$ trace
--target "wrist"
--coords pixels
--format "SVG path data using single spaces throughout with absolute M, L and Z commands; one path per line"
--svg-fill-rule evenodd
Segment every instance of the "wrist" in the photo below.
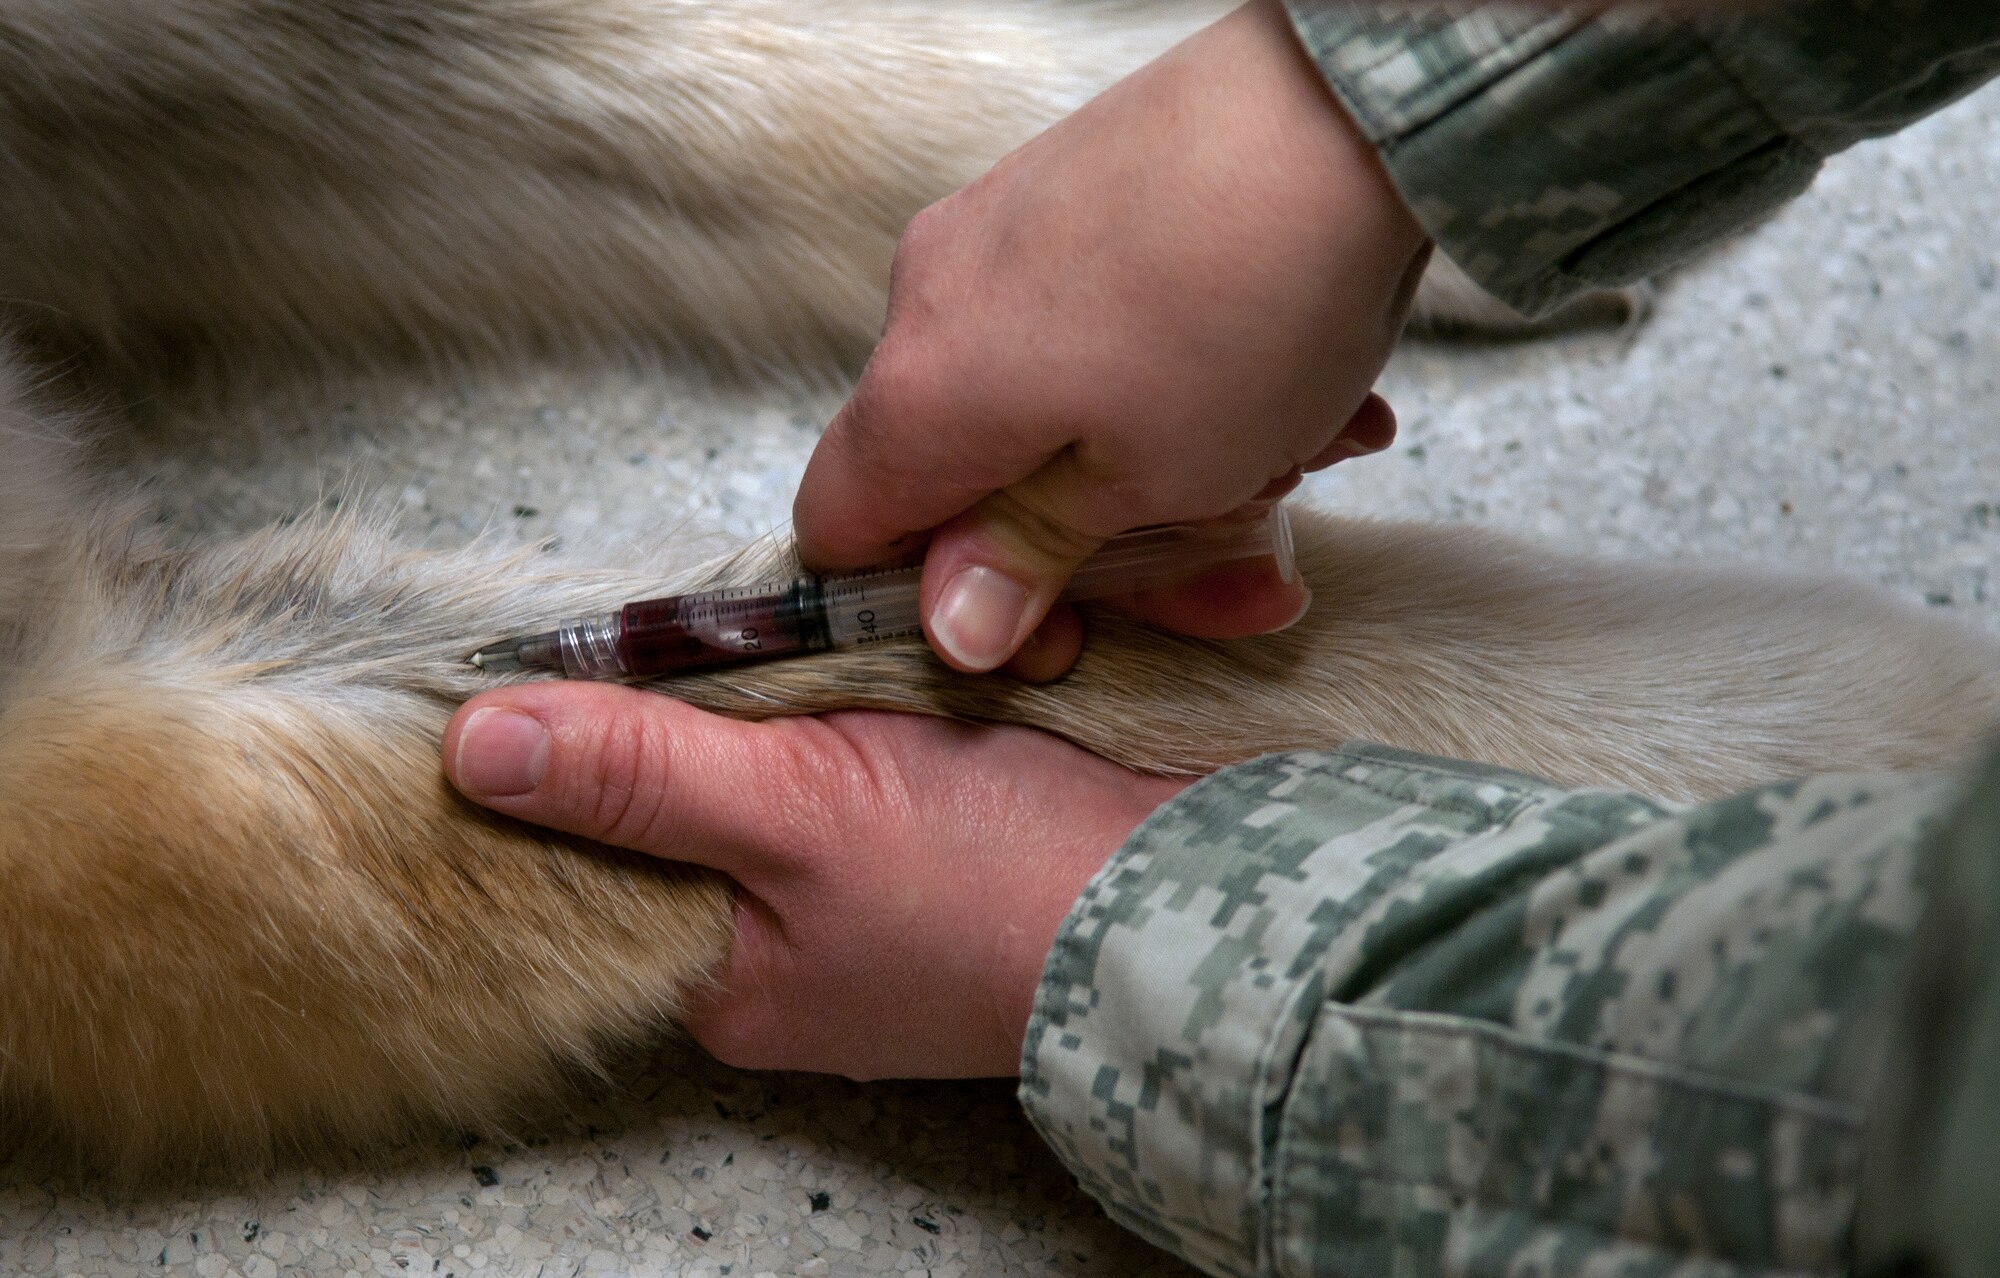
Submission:
M 1283 271 L 1311 284 L 1285 315 L 1288 336 L 1311 346 L 1310 363 L 1328 373 L 1324 410 L 1337 400 L 1359 404 L 1401 333 L 1432 241 L 1409 206 L 1377 150 L 1330 87 L 1279 0 L 1251 0 L 1182 47 L 1200 46 L 1198 55 L 1179 61 L 1178 73 L 1196 78 L 1182 90 L 1196 99 L 1219 82 L 1235 87 L 1239 100 L 1221 116 L 1234 161 L 1224 169 L 1235 185 L 1218 196 L 1238 204 L 1217 222 L 1239 221 L 1237 251 L 1270 272 Z
M 1135 830 L 1160 807 L 1192 782 L 1188 779 L 1128 775 L 1129 783 L 1118 800 L 1078 825 L 1073 837 L 1008 896 L 1006 917 L 994 934 L 989 970 L 995 978 L 989 986 L 992 1022 L 997 1026 L 994 1064 L 1010 1075 L 1018 1068 L 1026 1033 L 1049 954 L 1061 930 L 1090 882 L 1115 858 Z
M 1003 925 L 995 939 L 995 957 L 990 969 L 997 977 L 990 989 L 992 998 L 991 1019 L 996 1028 L 992 1056 L 997 1073 L 1011 1075 L 1017 1070 L 1026 1033 L 1050 948 L 1085 886 L 1113 851 L 1072 882 L 1045 885 Z
M 1326 80 L 1298 32 L 1282 0 L 1250 0 L 1229 19 L 1243 23 L 1243 38 L 1256 44 L 1264 72 L 1261 81 L 1271 87 L 1280 116 L 1272 123 L 1311 147 L 1321 189 L 1341 203 L 1336 212 L 1345 217 L 1362 219 L 1362 230 L 1381 245 L 1413 255 L 1429 245 L 1430 235 L 1410 208 L 1374 144 L 1370 142 Z

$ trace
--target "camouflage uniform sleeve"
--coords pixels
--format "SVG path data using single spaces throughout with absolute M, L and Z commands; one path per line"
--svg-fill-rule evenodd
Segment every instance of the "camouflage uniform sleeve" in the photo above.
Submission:
M 1795 0 L 1694 18 L 1500 4 L 1472 8 L 1286 0 L 1295 26 L 1334 92 L 1382 155 L 1397 185 L 1443 251 L 1490 291 L 1523 313 L 1540 314 L 1585 287 L 1629 283 L 1751 223 L 1807 187 L 1824 157 L 1865 138 L 1889 133 L 1969 91 L 2000 70 L 2000 5 L 1984 0 Z
M 1923 890 L 1920 842 L 1959 788 L 1936 777 L 1836 777 L 1770 787 L 1715 804 L 1677 810 L 1627 793 L 1563 790 L 1503 771 L 1365 745 L 1273 756 L 1207 777 L 1145 822 L 1080 897 L 1051 950 L 1024 1049 L 1021 1098 L 1038 1130 L 1116 1220 L 1212 1274 L 1560 1273 L 1730 1275 L 1843 1272 L 1860 1181 L 1862 1127 Z

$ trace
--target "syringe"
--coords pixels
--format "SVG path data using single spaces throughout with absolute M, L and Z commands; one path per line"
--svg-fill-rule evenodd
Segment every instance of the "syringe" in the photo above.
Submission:
M 473 652 L 468 662 L 492 674 L 532 669 L 559 672 L 570 678 L 652 677 L 717 666 L 864 646 L 921 635 L 918 566 L 722 589 L 630 603 L 613 612 L 563 622 L 554 631 L 505 640 Z M 1058 598 L 1073 601 L 1124 593 L 1222 564 L 1271 557 L 1287 582 L 1295 573 L 1290 525 L 1281 505 L 1256 522 L 1159 526 L 1116 535 L 1080 566 Z

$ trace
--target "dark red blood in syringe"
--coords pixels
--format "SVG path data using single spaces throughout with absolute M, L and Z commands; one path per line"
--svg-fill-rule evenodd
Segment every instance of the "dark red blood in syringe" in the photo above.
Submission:
M 716 602 L 712 597 L 670 598 L 630 603 L 621 610 L 617 652 L 627 674 L 639 677 L 664 675 L 800 651 L 824 649 L 824 620 L 802 612 L 805 591 L 797 587 L 783 594 L 754 596 Z

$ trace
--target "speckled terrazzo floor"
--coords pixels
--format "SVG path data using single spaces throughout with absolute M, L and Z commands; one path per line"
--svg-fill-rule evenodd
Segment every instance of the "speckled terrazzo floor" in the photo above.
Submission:
M 1858 575 L 2000 631 L 1994 572 L 2000 568 L 2000 257 L 1989 227 L 2000 202 L 2000 91 L 1989 91 L 1896 140 L 1839 159 L 1811 194 L 1770 225 L 1670 281 L 1646 326 L 1539 345 L 1406 348 L 1385 383 L 1406 424 L 1394 453 L 1313 480 L 1315 499 L 1372 515 L 1475 521 L 1574 546 L 1635 555 L 1757 559 Z M 0 1174 L 0 1274 L 438 1274 L 1139 1275 L 1182 1271 L 1102 1219 L 1025 1127 L 1003 1085 L 873 1085 L 736 1073 L 672 1048 L 628 1071 L 616 1092 L 558 1115 L 516 1143 L 414 1150 L 391 1160 L 151 1199 L 114 1201 L 20 1167 Z M 412 535 L 448 543 L 489 525 L 521 539 L 557 533 L 574 547 L 677 527 L 747 536 L 779 521 L 832 396 L 718 392 L 668 378 L 624 373 L 401 393 L 311 411 L 247 413 L 225 427 L 154 406 L 105 440 L 109 466 L 152 483 L 169 521 L 192 532 L 244 528 L 352 485 L 379 489 L 401 506 Z

